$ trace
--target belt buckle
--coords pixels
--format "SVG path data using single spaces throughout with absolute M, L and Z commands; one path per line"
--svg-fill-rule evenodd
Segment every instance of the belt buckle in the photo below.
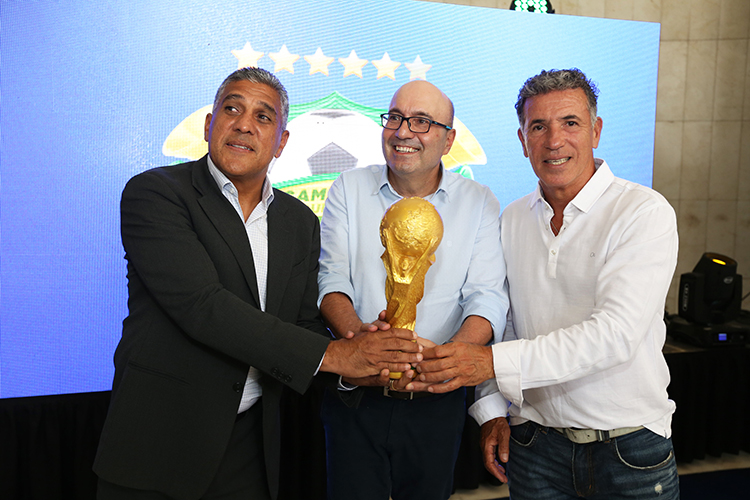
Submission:
M 604 442 L 610 440 L 609 432 L 605 431 L 589 429 L 584 429 L 564 428 L 563 433 L 568 440 L 578 444 L 586 444 L 594 442 Z

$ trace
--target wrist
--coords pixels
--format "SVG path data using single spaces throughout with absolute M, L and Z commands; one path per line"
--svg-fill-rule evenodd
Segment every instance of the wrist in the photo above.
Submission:
M 494 360 L 492 346 L 482 346 L 481 348 L 482 354 L 485 359 L 484 367 L 486 365 L 485 374 L 485 380 L 493 379 L 495 378 L 494 367 Z

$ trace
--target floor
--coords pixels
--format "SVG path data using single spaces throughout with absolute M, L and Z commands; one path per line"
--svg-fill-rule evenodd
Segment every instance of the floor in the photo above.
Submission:
M 704 460 L 682 464 L 678 464 L 678 473 L 681 475 L 696 473 L 741 468 L 750 468 L 750 453 L 741 452 L 739 455 L 728 454 L 724 454 L 719 457 L 708 457 Z M 498 487 L 487 485 L 481 485 L 478 489 L 472 490 L 457 490 L 450 498 L 450 500 L 484 500 L 508 497 L 507 485 L 503 485 Z

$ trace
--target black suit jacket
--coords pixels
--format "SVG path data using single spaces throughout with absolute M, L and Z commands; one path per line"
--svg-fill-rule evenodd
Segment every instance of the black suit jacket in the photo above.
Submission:
M 278 490 L 279 464 L 279 403 L 284 385 L 303 393 L 310 383 L 329 342 L 316 308 L 319 247 L 319 220 L 304 204 L 277 189 L 268 211 L 268 268 L 266 313 L 260 310 L 252 253 L 244 227 L 234 208 L 222 195 L 203 158 L 198 161 L 153 169 L 133 177 L 124 189 L 121 202 L 121 232 L 128 266 L 129 313 L 123 324 L 123 335 L 115 354 L 115 372 L 111 402 L 94 466 L 95 473 L 109 482 L 135 488 L 160 491 L 177 498 L 191 497 L 206 490 L 220 462 L 233 427 L 248 368 L 251 364 L 265 374 L 261 378 L 265 451 L 269 487 L 274 498 Z

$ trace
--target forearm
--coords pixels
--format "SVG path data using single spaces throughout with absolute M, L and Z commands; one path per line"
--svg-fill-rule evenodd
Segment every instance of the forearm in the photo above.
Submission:
M 324 320 L 329 328 L 336 338 L 343 338 L 348 331 L 359 332 L 363 322 L 358 316 L 349 297 L 343 293 L 335 292 L 324 296 L 320 305 L 320 310 Z
M 488 320 L 480 316 L 472 315 L 466 318 L 462 325 L 456 333 L 451 339 L 452 342 L 461 342 L 481 345 L 485 345 L 491 341 L 493 337 L 493 331 L 492 326 Z

